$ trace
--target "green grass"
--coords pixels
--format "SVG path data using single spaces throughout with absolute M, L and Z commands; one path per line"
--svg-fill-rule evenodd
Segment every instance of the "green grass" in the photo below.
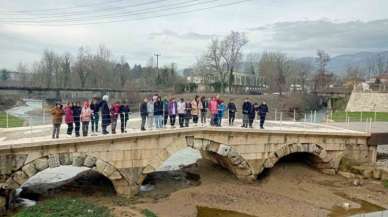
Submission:
M 153 212 L 148 209 L 144 209 L 143 212 L 144 216 L 147 217 L 157 217 L 157 215 L 153 213 Z
M 383 183 L 384 187 L 387 188 L 388 188 L 388 180 L 384 180 Z
M 24 120 L 20 118 L 15 117 L 11 115 L 8 115 L 8 127 L 19 127 L 23 126 Z M 5 112 L 0 112 L 0 128 L 6 128 L 7 126 L 7 120 L 6 122 L 7 116 Z
M 352 122 L 359 122 L 361 119 L 362 117 L 362 121 L 366 121 L 366 119 L 368 119 L 372 118 L 372 120 L 375 120 L 376 117 L 376 121 L 384 122 L 388 122 L 388 113 L 378 112 L 377 112 L 375 116 L 375 112 L 361 112 L 352 112 L 338 111 L 333 113 L 332 119 L 337 122 L 347 122 L 346 117 L 349 117 L 349 121 Z
M 51 199 L 43 202 L 39 202 L 36 206 L 26 208 L 17 213 L 14 217 L 112 217 L 112 216 L 108 208 L 98 206 L 84 201 L 79 199 L 65 198 L 54 198 L 56 199 Z

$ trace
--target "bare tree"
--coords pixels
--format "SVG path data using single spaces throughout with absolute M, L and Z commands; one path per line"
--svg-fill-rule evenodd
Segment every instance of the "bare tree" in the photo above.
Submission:
M 63 79 L 64 77 L 63 83 L 63 87 L 65 88 L 70 87 L 71 75 L 71 68 L 70 59 L 71 57 L 69 53 L 67 53 L 63 55 L 62 70 L 63 68 Z
M 285 54 L 274 52 L 265 52 L 262 56 L 259 63 L 260 74 L 264 79 L 267 84 L 269 84 L 271 90 L 276 91 L 281 95 L 283 94 L 283 91 L 286 85 L 286 79 L 289 73 L 291 68 L 290 63 L 288 58 Z
M 78 75 L 79 76 L 81 88 L 87 87 L 86 86 L 86 82 L 89 76 L 90 72 L 87 67 L 88 67 L 88 59 L 90 58 L 89 55 L 84 47 L 80 47 L 79 50 L 79 52 L 77 57 L 77 61 L 74 66 L 73 69 Z
M 248 43 L 248 41 L 244 33 L 234 32 L 233 31 L 221 41 L 218 39 L 212 39 L 207 53 L 205 62 L 208 64 L 211 71 L 216 72 L 218 75 L 221 88 L 221 92 L 225 92 L 225 83 L 227 83 L 229 88 L 229 92 L 232 92 L 233 78 L 233 74 L 235 70 L 240 62 L 242 57 L 241 49 Z

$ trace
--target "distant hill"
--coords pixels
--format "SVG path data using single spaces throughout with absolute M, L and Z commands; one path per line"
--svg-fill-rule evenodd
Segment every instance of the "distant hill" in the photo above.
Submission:
M 343 75 L 346 71 L 349 66 L 358 67 L 362 70 L 364 71 L 368 71 L 368 66 L 371 60 L 376 60 L 380 55 L 385 61 L 387 65 L 388 63 L 388 51 L 385 51 L 381 52 L 358 52 L 360 53 L 342 55 L 331 57 L 331 59 L 328 65 L 328 70 L 338 75 Z M 315 64 L 313 65 L 317 65 L 317 63 L 314 57 L 303 57 L 305 58 L 300 58 L 296 60 L 299 61 L 309 63 L 309 62 Z

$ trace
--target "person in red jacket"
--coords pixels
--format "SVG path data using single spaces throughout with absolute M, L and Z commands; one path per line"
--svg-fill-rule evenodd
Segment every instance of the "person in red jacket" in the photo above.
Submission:
M 216 121 L 218 110 L 218 103 L 216 97 L 212 97 L 211 101 L 209 103 L 209 110 L 211 114 L 211 125 L 214 126 L 216 125 Z
M 115 134 L 116 132 L 117 121 L 120 113 L 120 104 L 119 102 L 115 102 L 111 107 L 110 112 L 111 110 L 111 128 L 112 134 Z

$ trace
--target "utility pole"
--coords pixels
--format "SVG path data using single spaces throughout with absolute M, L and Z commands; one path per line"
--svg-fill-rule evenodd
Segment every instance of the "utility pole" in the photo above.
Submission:
M 157 61 L 157 76 L 159 76 L 159 56 L 162 56 L 158 53 L 154 54 L 155 57 L 156 55 Z

